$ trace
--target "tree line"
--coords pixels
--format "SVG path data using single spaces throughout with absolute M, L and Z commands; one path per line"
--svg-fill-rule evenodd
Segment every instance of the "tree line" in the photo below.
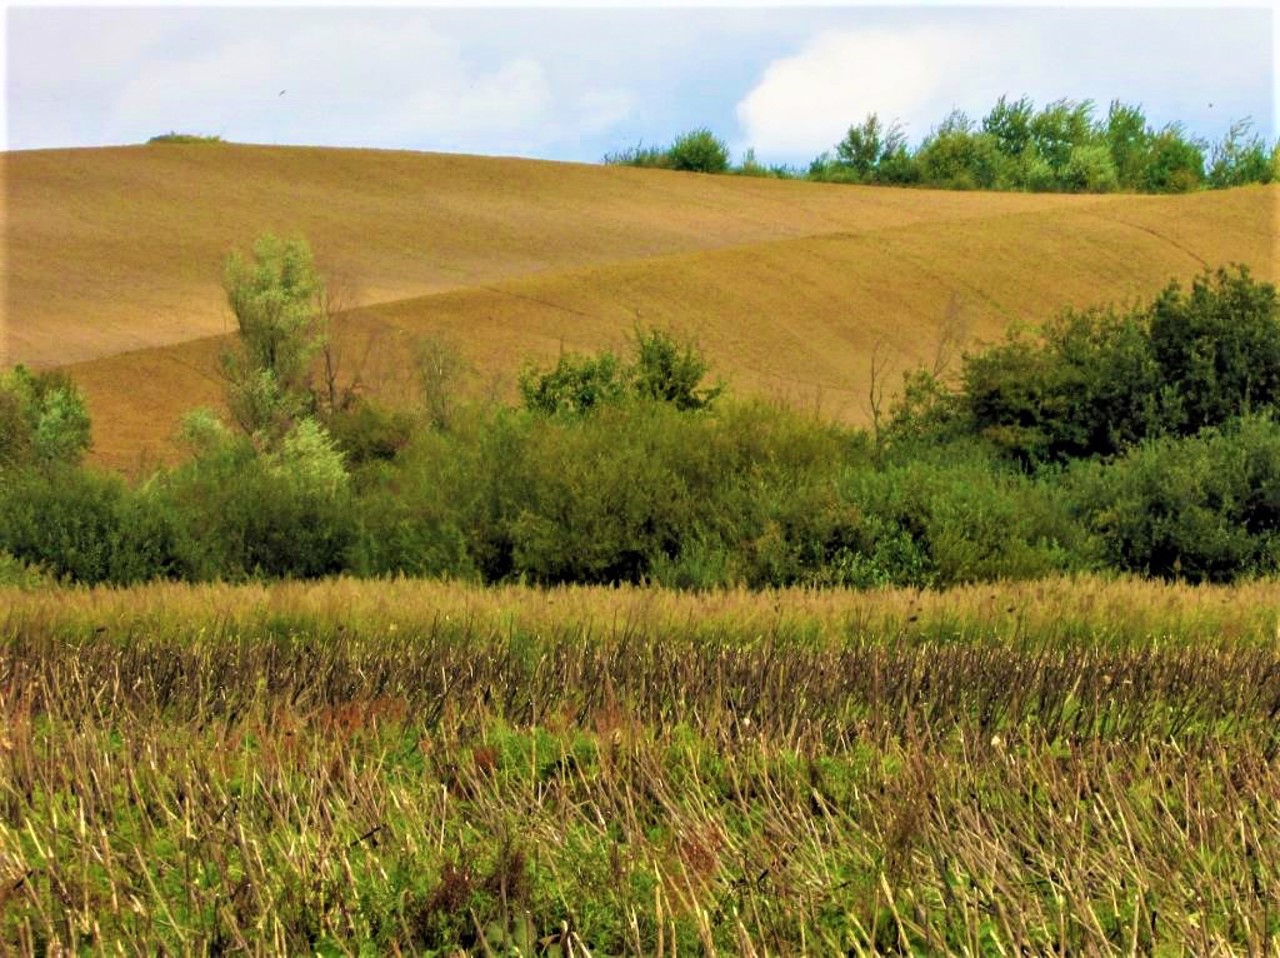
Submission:
M 1154 127 L 1141 106 L 1114 100 L 1103 113 L 1092 100 L 1060 99 L 1039 107 L 1027 96 L 1015 100 L 1003 95 L 986 115 L 978 120 L 959 110 L 952 111 L 913 146 L 900 122 L 871 113 L 848 129 L 841 141 L 812 161 L 806 170 L 760 164 L 750 149 L 735 167 L 726 143 L 705 127 L 681 135 L 668 148 L 636 146 L 605 156 L 606 163 L 671 169 L 834 182 L 972 190 L 1091 193 L 1118 192 L 1175 193 L 1280 180 L 1280 140 L 1269 147 L 1250 118 L 1235 120 L 1217 144 L 1193 135 L 1179 122 Z

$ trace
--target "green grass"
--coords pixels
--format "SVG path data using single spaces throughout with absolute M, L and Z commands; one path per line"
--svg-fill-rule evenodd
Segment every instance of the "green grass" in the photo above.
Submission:
M 1268 951 L 1280 936 L 1280 872 L 1269 850 L 1279 846 L 1280 663 L 1274 586 L 1206 590 L 1086 580 L 936 594 L 728 593 L 688 596 L 641 590 L 476 590 L 414 582 L 15 593 L 0 623 L 0 943 L 21 953 L 46 951 L 54 941 L 80 951 L 372 954 L 794 954 Z M 1074 601 L 1075 619 L 1055 614 Z

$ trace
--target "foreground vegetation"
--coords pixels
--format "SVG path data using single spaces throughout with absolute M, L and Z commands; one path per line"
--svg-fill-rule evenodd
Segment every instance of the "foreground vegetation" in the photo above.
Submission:
M 0 663 L 0 941 L 37 954 L 59 942 L 75 949 L 267 953 L 570 954 L 1002 952 L 1264 952 L 1280 936 L 1277 792 L 1280 614 L 1273 585 L 1228 589 L 1082 580 L 937 593 L 718 593 L 703 597 L 639 590 L 483 590 L 411 582 L 6 592 Z
M 1280 141 L 1268 147 L 1248 117 L 1235 122 L 1216 145 L 1188 133 L 1181 123 L 1152 128 L 1141 106 L 1112 101 L 1105 116 L 1100 116 L 1093 101 L 1058 100 L 1038 108 L 1028 96 L 1014 101 L 1003 95 L 980 122 L 957 110 L 944 117 L 918 144 L 910 144 L 901 125 L 872 113 L 846 133 L 834 149 L 815 158 L 806 171 L 758 162 L 752 149 L 734 167 L 727 144 L 706 128 L 686 132 L 666 148 L 640 145 L 604 156 L 606 164 L 819 181 L 960 189 L 1103 193 L 1116 192 L 1175 193 L 1271 182 L 1280 177 Z

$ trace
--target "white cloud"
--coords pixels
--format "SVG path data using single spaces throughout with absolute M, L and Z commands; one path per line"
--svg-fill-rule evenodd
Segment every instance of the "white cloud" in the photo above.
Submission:
M 848 126 L 874 111 L 886 120 L 899 118 L 913 140 L 922 137 L 950 106 L 939 110 L 958 71 L 981 72 L 978 65 L 991 54 L 990 41 L 975 31 L 931 28 L 912 30 L 833 31 L 818 36 L 797 55 L 770 63 L 757 86 L 738 105 L 737 112 L 746 142 L 765 152 L 784 154 L 817 154 L 839 140 Z
M 382 15 L 336 11 L 219 11 L 219 33 L 191 41 L 204 12 L 192 11 L 187 21 L 172 25 L 167 37 L 148 36 L 149 55 L 136 57 L 123 72 L 115 59 L 88 60 L 77 73 L 78 89 L 60 91 L 59 98 L 93 103 L 93 122 L 113 142 L 136 142 L 169 130 L 214 134 L 238 141 L 419 148 L 475 152 L 541 154 L 561 142 L 606 129 L 624 119 L 635 106 L 634 97 L 622 89 L 584 90 L 549 70 L 544 52 L 521 53 L 517 44 L 503 55 L 469 58 L 469 44 L 418 11 L 383 11 Z M 33 112 L 24 115 L 18 140 L 60 139 L 68 134 L 68 124 L 53 131 L 45 117 Z M 47 92 L 49 79 L 35 69 L 23 72 L 30 89 Z
M 1272 27 L 1269 18 L 1259 11 L 1007 9 L 921 13 L 919 23 L 905 21 L 821 32 L 796 53 L 768 64 L 754 88 L 736 105 L 742 145 L 754 145 L 761 153 L 806 158 L 831 148 L 850 126 L 874 111 L 884 120 L 901 119 L 912 142 L 917 142 L 954 107 L 979 120 L 1001 95 L 1028 96 L 1041 105 L 1060 98 L 1093 99 L 1101 112 L 1113 98 L 1145 106 L 1156 126 L 1178 118 L 1210 134 L 1231 115 L 1242 116 L 1264 97 L 1274 69 L 1258 30 Z

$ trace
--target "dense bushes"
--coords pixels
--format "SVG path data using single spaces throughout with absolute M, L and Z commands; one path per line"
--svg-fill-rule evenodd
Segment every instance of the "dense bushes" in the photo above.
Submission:
M 1067 487 L 1084 522 L 1098 537 L 1108 567 L 1155 576 L 1222 583 L 1251 573 L 1273 573 L 1280 568 L 1280 424 L 1273 419 L 1250 417 L 1222 430 L 1210 430 L 1188 439 L 1163 438 L 1135 448 L 1113 464 L 1087 463 L 1074 469 Z
M 760 402 L 729 402 L 702 385 L 708 367 L 697 351 L 660 332 L 639 332 L 632 356 L 564 356 L 552 369 L 527 369 L 521 408 L 457 407 L 443 423 L 433 411 L 391 413 L 365 402 L 332 413 L 332 434 L 306 415 L 253 432 L 235 431 L 203 411 L 186 421 L 190 460 L 137 486 L 60 462 L 12 457 L 0 481 L 0 574 L 27 582 L 29 568 L 81 583 L 126 583 L 150 578 L 229 579 L 401 574 L 544 583 L 654 582 L 683 588 L 912 585 L 921 587 L 1106 569 L 1211 581 L 1275 572 L 1280 565 L 1280 321 L 1275 290 L 1240 270 L 1203 275 L 1187 291 L 1173 284 L 1144 309 L 1066 312 L 1035 338 L 1024 334 L 967 357 L 954 384 L 916 372 L 888 425 L 875 437 Z
M 1024 468 L 1100 456 L 1113 456 L 1137 442 L 1162 436 L 1190 436 L 1207 427 L 1220 426 L 1246 414 L 1280 407 L 1280 302 L 1272 285 L 1255 281 L 1246 268 L 1198 276 L 1188 291 L 1171 283 L 1150 306 L 1119 312 L 1112 310 L 1068 311 L 1046 325 L 1039 338 L 1015 332 L 1004 343 L 966 358 L 960 382 L 950 390 L 936 383 L 915 385 L 914 403 L 902 406 L 888 433 L 932 434 L 941 440 L 960 434 L 977 435 Z

